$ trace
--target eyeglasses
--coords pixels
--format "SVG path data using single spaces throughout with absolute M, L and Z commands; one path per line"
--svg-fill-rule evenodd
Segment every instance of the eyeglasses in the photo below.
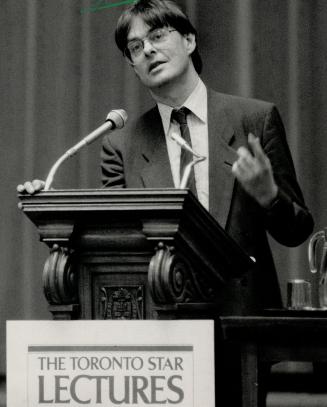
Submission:
M 135 62 L 141 55 L 144 49 L 145 40 L 149 41 L 154 47 L 160 46 L 160 44 L 164 43 L 167 39 L 168 36 L 171 32 L 178 31 L 174 29 L 170 29 L 166 27 L 162 27 L 164 28 L 159 28 L 149 32 L 143 39 L 136 39 L 128 42 L 127 46 L 124 52 L 125 56 L 132 62 Z

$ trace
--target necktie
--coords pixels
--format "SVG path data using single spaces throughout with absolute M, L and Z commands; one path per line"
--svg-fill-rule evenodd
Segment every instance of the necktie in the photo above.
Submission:
M 191 139 L 190 134 L 189 128 L 187 122 L 187 115 L 189 112 L 188 108 L 183 107 L 178 110 L 176 109 L 172 110 L 171 118 L 172 122 L 174 120 L 179 124 L 180 128 L 181 137 L 192 147 Z M 181 149 L 180 166 L 180 180 L 182 180 L 185 168 L 193 159 L 193 154 L 183 148 Z M 194 169 L 193 166 L 188 180 L 187 187 L 192 191 L 195 196 L 197 196 L 196 186 L 195 181 Z

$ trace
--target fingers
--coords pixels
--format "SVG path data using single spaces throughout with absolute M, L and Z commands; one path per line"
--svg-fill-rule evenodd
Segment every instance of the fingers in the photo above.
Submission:
M 43 189 L 45 185 L 45 182 L 41 180 L 35 180 L 31 181 L 27 181 L 23 184 L 19 184 L 17 187 L 17 192 L 22 193 L 33 194 Z
M 261 146 L 259 138 L 254 136 L 252 133 L 249 133 L 248 138 L 248 142 L 250 147 L 252 151 L 254 156 L 259 162 L 264 163 L 266 162 L 266 156 Z
M 32 181 L 33 186 L 36 191 L 40 191 L 40 190 L 44 189 L 45 185 L 45 182 L 42 180 L 37 180 L 39 179 Z
M 249 133 L 248 138 L 248 148 L 242 146 L 242 147 L 238 148 L 237 153 L 238 155 L 237 166 L 241 170 L 251 172 L 254 168 L 261 167 L 267 167 L 267 157 L 261 146 L 259 138 L 254 136 L 252 133 Z
M 256 158 L 251 152 L 252 148 L 250 144 L 251 151 L 247 148 L 243 146 L 239 147 L 237 151 L 238 157 L 237 161 L 235 161 L 232 167 L 232 171 L 236 177 L 240 180 L 244 180 L 251 177 L 256 167 Z M 249 140 L 253 143 L 254 136 L 249 134 Z
M 252 165 L 248 163 L 245 159 L 239 158 L 238 160 L 234 162 L 232 168 L 232 172 L 234 175 L 241 183 L 250 181 L 255 175 L 256 168 Z
M 17 189 L 17 192 L 22 193 L 23 193 L 25 189 L 23 184 L 19 184 L 16 189 Z
M 240 170 L 246 171 L 246 172 L 250 171 L 253 167 L 254 162 L 254 158 L 248 149 L 244 147 L 240 147 L 237 151 L 238 156 L 237 165 L 236 167 Z
M 265 206 L 277 195 L 278 188 L 275 182 L 272 167 L 269 159 L 261 147 L 259 139 L 251 133 L 248 136 L 248 147 L 250 148 L 241 147 L 237 150 L 238 158 L 234 163 L 232 167 L 232 171 L 234 175 L 248 194 L 255 198 L 260 205 Z

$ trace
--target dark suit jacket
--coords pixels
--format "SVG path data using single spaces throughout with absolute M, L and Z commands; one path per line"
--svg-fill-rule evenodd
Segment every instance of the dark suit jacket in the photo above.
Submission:
M 281 306 L 281 298 L 275 269 L 266 234 L 267 230 L 279 243 L 289 246 L 295 246 L 303 242 L 313 230 L 313 220 L 305 205 L 301 191 L 296 179 L 293 163 L 287 143 L 284 128 L 277 109 L 271 103 L 227 95 L 208 90 L 209 175 L 209 211 L 230 236 L 251 256 L 257 259 L 255 270 L 242 279 L 232 281 L 223 292 L 224 312 L 245 314 L 255 312 L 263 308 Z M 156 106 L 135 121 L 131 121 L 123 130 L 110 134 L 104 138 L 102 155 L 102 179 L 105 187 L 146 188 L 174 187 L 163 128 L 159 112 Z M 243 190 L 232 174 L 231 166 L 237 158 L 236 149 L 242 145 L 246 146 L 249 131 L 260 138 L 260 142 L 272 165 L 275 179 L 279 189 L 278 198 L 270 208 L 264 209 Z

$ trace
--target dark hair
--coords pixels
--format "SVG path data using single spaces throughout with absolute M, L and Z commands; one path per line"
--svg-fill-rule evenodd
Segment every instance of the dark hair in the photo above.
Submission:
M 133 17 L 140 16 L 147 25 L 151 28 L 171 27 L 175 29 L 182 35 L 191 33 L 195 35 L 197 41 L 197 32 L 186 15 L 174 1 L 170 0 L 139 0 L 137 3 L 127 8 L 118 21 L 115 33 L 115 39 L 118 47 L 124 54 L 127 44 L 127 39 Z M 191 55 L 194 67 L 197 73 L 200 74 L 202 70 L 202 61 L 198 49 L 198 44 Z

